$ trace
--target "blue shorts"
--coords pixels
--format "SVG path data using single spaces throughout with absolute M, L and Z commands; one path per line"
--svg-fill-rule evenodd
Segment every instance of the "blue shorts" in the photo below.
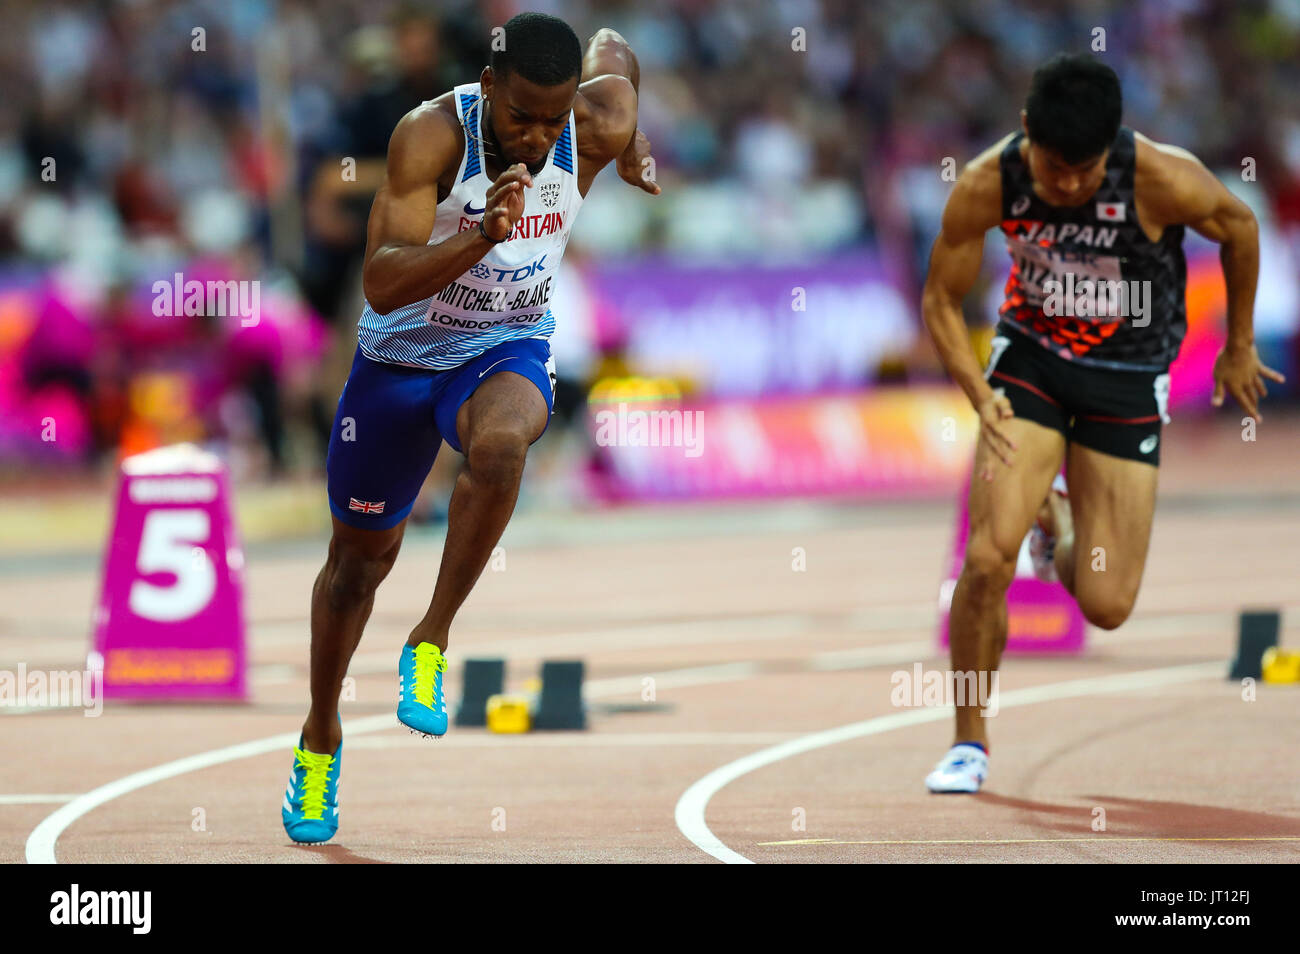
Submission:
M 374 361 L 358 349 L 337 408 L 327 459 L 328 493 L 331 510 L 338 519 L 353 527 L 380 530 L 395 527 L 407 517 L 433 464 L 442 440 L 463 454 L 455 426 L 459 408 L 489 375 L 509 371 L 523 375 L 535 383 L 553 414 L 555 375 L 549 342 L 544 339 L 519 339 L 500 344 L 459 367 L 439 372 Z

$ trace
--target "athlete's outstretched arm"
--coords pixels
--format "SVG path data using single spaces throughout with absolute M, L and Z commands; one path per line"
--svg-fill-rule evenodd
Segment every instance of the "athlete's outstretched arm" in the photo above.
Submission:
M 1168 224 L 1185 224 L 1219 245 L 1227 299 L 1227 342 L 1215 361 L 1214 373 L 1215 386 L 1212 403 L 1221 407 L 1226 390 L 1250 416 L 1259 419 L 1258 401 L 1266 395 L 1265 378 L 1281 383 L 1285 376 L 1261 364 L 1253 339 L 1253 308 L 1259 270 L 1259 235 L 1257 222 L 1249 207 L 1234 195 L 1191 153 L 1173 146 L 1152 143 L 1158 156 L 1149 196 L 1159 219 Z
M 426 244 L 433 229 L 438 198 L 438 178 L 449 168 L 459 164 L 460 148 L 456 132 L 448 118 L 432 106 L 418 106 L 398 123 L 389 143 L 386 178 L 375 196 L 368 223 L 362 287 L 367 301 L 378 314 L 385 314 L 440 292 L 482 258 L 494 245 L 476 228 L 461 232 L 435 245 Z M 482 229 L 493 238 L 506 238 L 524 211 L 523 188 L 531 184 L 531 178 L 521 163 L 506 170 L 488 190 Z
M 602 27 L 589 41 L 584 55 L 579 94 L 590 108 L 578 145 L 580 154 L 601 168 L 612 159 L 617 159 L 616 170 L 625 181 L 653 195 L 660 195 L 661 189 L 655 181 L 649 140 L 637 125 L 637 114 L 640 76 L 637 58 L 622 36 L 612 29 Z
M 962 302 L 978 278 L 986 230 L 996 225 L 1000 211 L 1000 183 L 997 170 L 971 166 L 961 174 L 945 207 L 940 231 L 933 246 L 921 303 L 922 317 L 945 369 L 966 395 L 981 418 L 981 430 L 995 454 L 1009 466 L 1015 446 L 999 423 L 1013 416 L 1009 400 L 987 383 L 972 346 L 962 311 Z

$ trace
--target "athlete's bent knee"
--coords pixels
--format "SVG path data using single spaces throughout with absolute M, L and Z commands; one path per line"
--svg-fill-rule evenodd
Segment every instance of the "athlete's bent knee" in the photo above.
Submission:
M 1079 605 L 1086 619 L 1092 624 L 1104 630 L 1114 630 L 1123 624 L 1131 613 L 1134 600 L 1113 597 L 1082 599 Z
M 324 580 L 324 594 L 331 610 L 340 611 L 352 609 L 372 598 L 395 561 L 396 551 L 376 556 L 366 554 L 350 548 L 336 546 L 332 548 Z
M 972 537 L 968 542 L 962 573 L 963 584 L 981 592 L 998 593 L 1004 592 L 1008 588 L 1015 573 L 1016 557 L 1007 555 L 989 541 L 979 537 Z
M 528 437 L 515 427 L 494 427 L 475 434 L 469 447 L 468 460 L 471 477 L 475 484 L 504 488 L 512 488 L 517 486 L 522 475 L 529 445 Z

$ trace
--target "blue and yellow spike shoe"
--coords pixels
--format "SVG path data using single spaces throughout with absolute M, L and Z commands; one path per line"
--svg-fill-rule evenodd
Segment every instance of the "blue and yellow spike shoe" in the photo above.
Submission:
M 310 844 L 325 842 L 335 834 L 339 825 L 338 791 L 341 766 L 341 743 L 332 756 L 305 751 L 301 735 L 292 771 L 282 803 L 282 818 L 285 830 L 293 842 Z
M 443 692 L 443 675 L 447 668 L 447 661 L 437 646 L 423 641 L 416 647 L 404 646 L 399 661 L 399 699 L 397 714 L 399 722 L 415 733 L 428 737 L 441 737 L 447 730 L 448 720 Z

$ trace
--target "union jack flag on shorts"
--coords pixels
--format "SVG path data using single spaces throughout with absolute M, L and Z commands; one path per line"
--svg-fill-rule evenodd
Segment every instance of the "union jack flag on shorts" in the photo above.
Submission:
M 353 511 L 357 511 L 366 514 L 380 514 L 384 512 L 385 501 L 373 502 L 362 501 L 355 498 L 350 498 L 349 509 Z

